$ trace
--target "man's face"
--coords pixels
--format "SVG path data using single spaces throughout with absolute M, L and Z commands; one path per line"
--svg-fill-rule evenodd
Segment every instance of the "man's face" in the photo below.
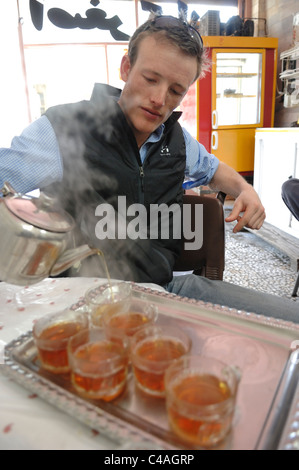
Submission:
M 146 141 L 150 134 L 169 118 L 174 109 L 178 107 L 194 80 L 197 72 L 197 62 L 195 57 L 188 56 L 166 40 L 157 40 L 152 36 L 148 36 L 140 43 L 136 62 L 132 68 L 128 56 L 123 57 L 121 68 L 121 75 L 125 85 L 119 101 L 119 104 L 132 128 L 139 147 Z

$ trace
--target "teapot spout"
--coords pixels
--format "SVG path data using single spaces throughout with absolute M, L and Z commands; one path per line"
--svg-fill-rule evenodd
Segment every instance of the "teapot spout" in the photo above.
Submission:
M 99 249 L 91 248 L 87 245 L 82 245 L 80 247 L 68 250 L 61 255 L 54 265 L 51 270 L 50 275 L 54 277 L 64 272 L 77 263 L 93 255 L 100 253 Z

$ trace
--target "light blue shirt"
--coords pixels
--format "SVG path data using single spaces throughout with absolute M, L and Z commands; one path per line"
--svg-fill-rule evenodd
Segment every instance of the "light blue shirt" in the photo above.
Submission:
M 9 182 L 16 191 L 22 194 L 25 194 L 34 190 L 62 180 L 63 176 L 63 163 L 55 133 L 49 120 L 44 116 L 42 116 L 27 127 L 20 136 L 14 137 L 10 148 L 0 148 L 0 194 L 5 182 Z M 183 132 L 186 145 L 186 162 L 185 181 L 183 186 L 187 189 L 193 187 L 197 187 L 201 185 L 207 185 L 213 177 L 219 165 L 219 160 L 213 155 L 207 152 L 204 146 L 195 139 L 183 128 Z M 155 131 L 143 145 L 140 150 L 141 161 L 144 162 L 149 148 L 151 144 L 160 140 L 163 134 L 164 128 L 164 124 Z

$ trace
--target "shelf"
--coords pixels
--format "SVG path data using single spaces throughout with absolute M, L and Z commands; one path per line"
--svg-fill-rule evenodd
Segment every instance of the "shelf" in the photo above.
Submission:
M 282 61 L 286 61 L 285 65 L 286 69 L 281 72 L 279 76 L 280 80 L 288 80 L 292 79 L 299 78 L 299 68 L 292 69 L 288 68 L 288 62 L 291 61 L 295 61 L 299 59 L 299 45 L 296 46 L 279 54 Z
M 282 52 L 280 55 L 282 71 L 279 75 L 280 80 L 282 80 L 284 85 L 284 107 L 288 108 L 295 107 L 299 107 L 299 100 L 298 98 L 299 94 L 299 90 L 298 83 L 293 81 L 299 79 L 299 68 L 297 65 L 296 61 L 299 61 L 299 44 L 290 49 Z M 291 66 L 297 68 L 290 68 L 290 62 L 295 62 Z M 289 87 L 294 88 L 291 94 Z
M 256 98 L 256 95 L 245 95 L 241 93 L 222 94 L 221 94 L 220 93 L 215 96 L 218 98 Z
M 220 78 L 249 78 L 253 77 L 258 76 L 258 73 L 217 73 L 216 76 Z
M 292 79 L 299 78 L 299 68 L 295 68 L 297 69 L 289 69 L 284 71 L 280 73 L 279 78 L 283 80 L 284 79 Z
M 284 51 L 280 54 L 280 58 L 281 60 L 285 59 L 294 60 L 299 59 L 299 45 L 297 45 L 292 48 L 288 50 Z

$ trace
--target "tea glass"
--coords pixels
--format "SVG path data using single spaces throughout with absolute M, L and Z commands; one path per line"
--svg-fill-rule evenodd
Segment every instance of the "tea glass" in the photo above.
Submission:
M 165 373 L 166 403 L 168 418 L 171 428 L 180 438 L 196 447 L 209 448 L 216 446 L 228 435 L 232 426 L 238 387 L 241 375 L 238 369 L 213 358 L 202 356 L 194 356 L 190 355 L 181 358 L 173 362 Z
M 158 307 L 143 299 L 134 299 L 132 298 L 127 311 L 121 311 L 114 313 L 106 312 L 103 317 L 102 324 L 106 331 L 108 336 L 111 337 L 122 335 L 130 338 L 139 330 L 144 327 L 152 325 L 156 322 L 158 315 Z
M 37 348 L 40 361 L 43 368 L 55 374 L 63 374 L 69 372 L 69 366 L 67 348 L 69 338 L 73 336 L 81 330 L 88 327 L 89 322 L 87 314 L 78 310 L 66 309 L 54 314 L 49 314 L 39 319 L 35 324 L 33 328 L 33 337 Z
M 101 328 L 92 328 L 81 331 L 69 340 L 68 347 L 68 352 L 71 371 L 71 380 L 74 387 L 78 393 L 84 397 L 97 400 L 100 399 L 108 402 L 119 396 L 123 391 L 126 385 L 128 369 L 128 344 L 125 339 L 114 341 L 107 338 L 105 331 Z
M 160 325 L 162 326 L 155 325 L 141 328 L 131 339 L 130 344 L 130 355 L 133 368 L 136 386 L 150 396 L 165 397 L 164 375 L 166 370 L 174 360 L 188 353 L 191 348 L 191 341 L 187 334 L 179 328 L 172 326 Z
M 90 316 L 91 324 L 96 327 L 102 327 L 102 316 L 107 313 L 111 314 L 128 310 L 130 304 L 132 292 L 132 287 L 130 283 L 124 282 L 111 282 L 110 285 L 100 292 L 98 288 L 93 288 L 88 290 L 85 295 L 85 299 Z

